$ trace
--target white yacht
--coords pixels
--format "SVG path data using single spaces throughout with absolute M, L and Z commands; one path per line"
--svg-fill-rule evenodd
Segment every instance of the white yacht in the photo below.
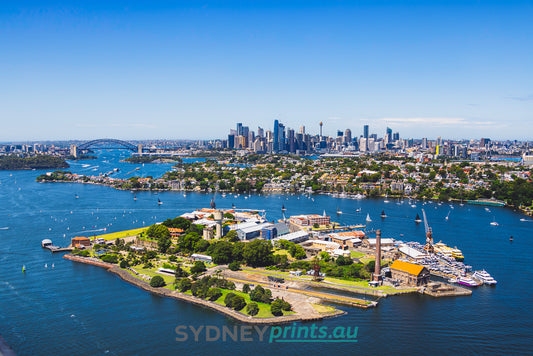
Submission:
M 497 282 L 489 273 L 484 270 L 480 270 L 482 271 L 475 271 L 473 275 L 473 278 L 480 280 L 485 284 L 491 285 L 495 285 L 498 283 Z

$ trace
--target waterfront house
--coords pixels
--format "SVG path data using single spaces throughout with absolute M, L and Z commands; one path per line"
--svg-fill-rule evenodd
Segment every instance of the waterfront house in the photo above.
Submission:
M 73 247 L 77 248 L 81 248 L 90 247 L 91 245 L 90 239 L 87 237 L 75 237 L 71 239 L 71 243 Z

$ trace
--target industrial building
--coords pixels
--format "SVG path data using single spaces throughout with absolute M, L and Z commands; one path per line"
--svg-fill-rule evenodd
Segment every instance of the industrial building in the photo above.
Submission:
M 390 267 L 391 275 L 392 279 L 399 281 L 403 284 L 410 286 L 417 286 L 426 285 L 429 281 L 430 277 L 430 273 L 428 269 L 424 266 L 409 262 L 400 260 L 396 260 Z

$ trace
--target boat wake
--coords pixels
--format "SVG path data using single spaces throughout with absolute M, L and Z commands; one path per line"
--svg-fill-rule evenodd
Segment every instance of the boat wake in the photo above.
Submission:
M 8 227 L 0 227 L 0 230 L 7 230 L 10 228 Z

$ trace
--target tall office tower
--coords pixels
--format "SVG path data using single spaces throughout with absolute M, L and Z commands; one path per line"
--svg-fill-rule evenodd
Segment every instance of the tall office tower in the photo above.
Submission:
M 288 129 L 287 132 L 287 137 L 288 145 L 287 150 L 291 153 L 295 153 L 296 149 L 295 148 L 295 137 L 294 130 L 292 129 Z
M 242 123 L 237 123 L 236 128 L 236 136 L 241 136 L 242 134 Z
M 439 137 L 437 137 L 436 141 L 436 145 L 439 146 L 443 145 L 442 144 L 442 139 L 439 135 Z
M 301 125 L 303 126 L 300 126 L 299 131 L 300 134 L 305 134 L 305 126 Z
M 322 131 L 323 123 L 322 120 L 319 124 L 320 128 L 320 137 L 322 137 Z
M 296 149 L 301 151 L 304 150 L 304 134 L 300 133 L 298 133 L 295 135 L 296 145 Z
M 242 131 L 241 136 L 248 137 L 249 131 L 250 131 L 248 126 L 242 126 Z
M 369 125 L 364 125 L 363 136 L 363 138 L 368 139 L 369 137 Z
M 286 149 L 286 136 L 285 127 L 284 125 L 280 123 L 278 129 L 278 147 L 279 151 L 287 150 Z
M 341 130 L 337 130 L 337 137 L 342 137 L 343 136 L 343 132 Z
M 264 132 L 263 128 L 259 127 L 258 126 L 257 135 L 258 137 L 262 137 L 264 136 Z
M 273 137 L 273 144 L 272 151 L 275 153 L 279 151 L 279 122 L 278 120 L 274 120 Z
M 247 136 L 248 144 L 248 148 L 253 148 L 253 144 L 254 142 L 255 136 L 253 131 L 249 131 Z
M 422 138 L 422 141 L 421 148 L 424 149 L 428 148 L 427 138 Z
M 229 134 L 228 137 L 228 148 L 232 149 L 235 148 L 235 135 L 233 134 Z
M 350 143 L 352 140 L 352 134 L 350 129 L 346 129 L 345 132 L 345 142 Z
M 392 128 L 391 130 L 388 126 L 386 129 L 386 134 L 385 139 L 386 143 L 391 143 L 392 141 Z
M 359 151 L 364 152 L 366 152 L 368 149 L 368 139 L 363 137 L 360 138 L 359 147 Z
M 393 140 L 394 142 L 399 141 L 400 138 L 399 133 L 400 132 L 395 132 L 393 135 Z
M 309 134 L 305 134 L 304 137 L 304 143 L 306 152 L 310 153 L 312 151 L 311 136 Z

